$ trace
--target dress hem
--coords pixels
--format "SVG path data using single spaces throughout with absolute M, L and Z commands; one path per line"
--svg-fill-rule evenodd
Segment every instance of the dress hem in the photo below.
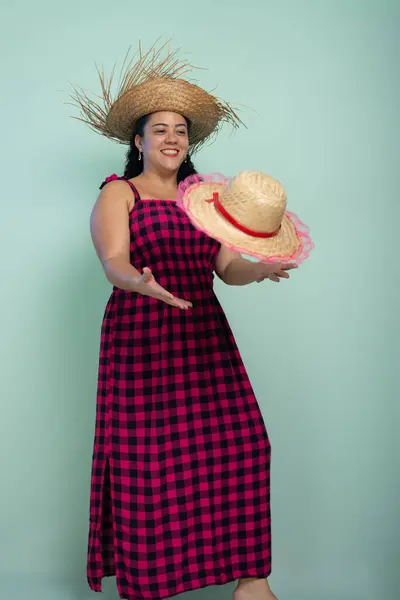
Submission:
M 234 582 L 240 578 L 250 578 L 254 577 L 266 579 L 271 575 L 271 569 L 269 569 L 265 575 L 265 572 L 250 570 L 252 571 L 243 571 L 234 575 L 228 575 L 224 578 L 212 576 L 207 577 L 201 581 L 193 582 L 188 582 L 184 584 L 184 588 L 172 593 L 170 592 L 156 596 L 152 594 L 148 596 L 137 595 L 133 594 L 129 595 L 121 595 L 117 585 L 117 588 L 120 600 L 165 600 L 186 592 L 204 588 L 212 585 L 219 586 Z M 89 588 L 95 592 L 102 592 L 102 583 L 89 583 Z M 102 579 L 109 577 L 115 577 L 115 573 L 105 573 Z

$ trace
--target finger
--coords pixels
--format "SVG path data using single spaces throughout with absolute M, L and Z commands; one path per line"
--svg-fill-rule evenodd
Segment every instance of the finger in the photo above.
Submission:
M 188 308 L 193 306 L 191 302 L 176 297 L 171 293 L 169 292 L 154 280 L 154 278 L 152 275 L 152 281 L 147 285 L 152 291 L 151 295 L 156 298 L 169 304 L 183 308 Z
M 296 263 L 281 263 L 280 269 L 289 270 L 298 268 L 298 264 Z
M 275 274 L 279 277 L 286 278 L 287 280 L 290 276 L 287 272 L 283 270 L 279 270 L 278 272 L 277 270 Z
M 169 293 L 164 290 L 165 293 L 160 293 L 155 295 L 158 299 L 163 301 L 169 304 L 174 306 L 178 306 L 180 308 L 189 308 L 193 307 L 192 303 L 188 301 L 178 298 Z
M 182 300 L 175 298 L 168 300 L 165 301 L 170 305 L 175 306 L 183 310 L 186 310 L 193 307 L 192 303 Z
M 271 275 L 270 273 L 269 279 L 272 281 L 276 282 L 280 282 L 280 280 L 279 276 L 274 273 L 272 273 Z
M 174 298 L 173 294 L 169 292 L 157 284 L 155 285 L 158 287 L 154 287 L 154 297 L 155 297 L 161 300 L 170 300 L 174 299 Z
M 152 278 L 152 273 L 150 269 L 146 267 L 143 269 L 142 278 L 143 283 L 148 283 Z
M 153 291 L 153 295 L 158 298 L 163 300 L 165 297 L 170 298 L 174 298 L 173 294 L 169 292 L 159 284 L 155 281 L 153 280 L 149 285 L 149 286 Z
M 192 303 L 183 299 L 174 297 L 174 299 L 173 299 L 177 304 L 178 305 L 183 308 L 189 308 L 193 307 Z
M 174 298 L 173 300 L 175 301 L 178 306 L 185 308 L 192 308 L 193 306 L 194 305 L 190 302 L 179 298 Z

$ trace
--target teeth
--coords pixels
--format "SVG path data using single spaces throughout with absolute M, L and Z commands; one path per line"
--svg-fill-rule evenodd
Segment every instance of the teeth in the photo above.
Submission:
M 172 155 L 177 155 L 178 153 L 178 151 L 172 150 L 162 150 L 161 152 L 165 154 Z

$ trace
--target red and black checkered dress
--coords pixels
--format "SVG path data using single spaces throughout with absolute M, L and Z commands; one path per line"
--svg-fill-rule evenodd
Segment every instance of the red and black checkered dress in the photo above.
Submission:
M 141 199 L 131 184 L 136 202 L 130 215 L 131 263 L 139 270 L 146 266 L 151 269 L 158 283 L 177 296 L 193 302 L 193 308 L 183 311 L 153 298 L 114 288 L 106 307 L 101 335 L 96 424 L 92 470 L 87 574 L 91 590 L 100 591 L 103 576 L 115 575 L 120 597 L 130 600 L 167 598 L 189 590 L 230 582 L 242 577 L 267 578 L 271 570 L 270 471 L 270 444 L 264 421 L 228 322 L 213 289 L 214 267 L 220 244 L 193 227 L 183 210 L 174 201 Z

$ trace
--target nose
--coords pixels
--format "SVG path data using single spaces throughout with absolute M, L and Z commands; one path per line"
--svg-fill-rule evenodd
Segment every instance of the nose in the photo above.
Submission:
M 176 144 L 177 142 L 177 134 L 174 128 L 170 128 L 172 129 L 168 129 L 167 133 L 167 137 L 166 139 L 167 143 Z

